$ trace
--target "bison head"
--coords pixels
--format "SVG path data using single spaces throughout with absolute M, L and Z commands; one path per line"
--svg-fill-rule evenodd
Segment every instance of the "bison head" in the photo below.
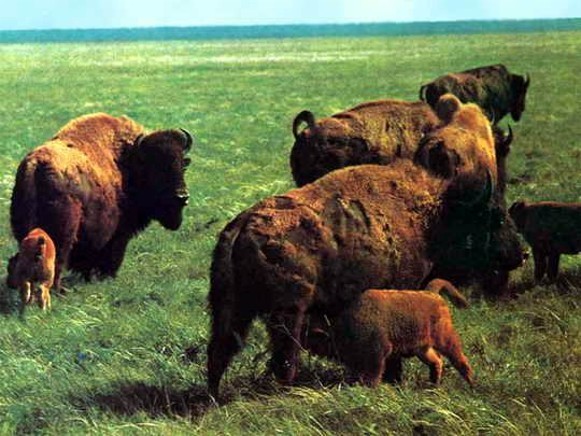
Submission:
M 131 156 L 128 160 L 130 176 L 130 193 L 137 205 L 143 218 L 158 220 L 163 227 L 174 231 L 180 227 L 182 220 L 182 210 L 187 205 L 189 196 L 184 177 L 184 173 L 191 160 L 185 155 L 191 148 L 193 141 L 192 137 L 185 129 L 158 131 L 138 137 L 131 151 Z
M 525 102 L 526 96 L 530 83 L 530 78 L 527 73 L 524 77 L 519 75 L 512 75 L 511 78 L 512 107 L 511 111 L 511 115 L 514 120 L 518 122 L 520 119 L 525 109 Z
M 290 157 L 290 164 L 294 180 L 299 187 L 312 182 L 333 170 L 347 166 L 367 163 L 371 162 L 368 155 L 369 147 L 367 142 L 354 126 L 356 122 L 350 118 L 341 118 L 337 116 L 322 119 L 316 122 L 313 114 L 308 111 L 303 111 L 297 115 L 293 123 L 293 132 L 295 140 Z M 298 131 L 302 123 L 306 123 L 307 127 L 302 131 Z

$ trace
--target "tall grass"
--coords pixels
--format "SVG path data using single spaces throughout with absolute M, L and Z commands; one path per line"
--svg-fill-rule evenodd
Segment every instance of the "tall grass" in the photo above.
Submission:
M 209 263 L 216 235 L 228 220 L 261 198 L 292 188 L 288 159 L 292 138 L 290 128 L 294 115 L 305 108 L 322 117 L 370 99 L 389 98 L 416 99 L 419 85 L 443 73 L 502 61 L 514 72 L 531 74 L 532 84 L 524 118 L 516 127 L 510 165 L 509 199 L 581 201 L 581 141 L 580 106 L 581 32 L 376 38 L 218 41 L 0 45 L 0 256 L 4 262 L 16 249 L 8 224 L 8 208 L 16 167 L 26 152 L 51 137 L 70 118 L 96 111 L 129 115 L 150 128 L 185 127 L 196 135 L 193 163 L 186 176 L 192 197 L 181 230 L 169 233 L 155 223 L 131 243 L 118 279 L 87 283 L 69 276 L 72 292 L 53 299 L 53 310 L 45 314 L 32 307 L 23 322 L 14 313 L 16 297 L 2 286 L 0 329 L 0 434 L 191 434 L 197 432 L 213 434 L 261 433 L 307 434 L 579 434 L 581 430 L 581 274 L 579 257 L 566 257 L 558 284 L 534 286 L 531 264 L 511 275 L 511 284 L 520 294 L 514 301 L 493 303 L 474 296 L 471 310 L 455 312 L 455 322 L 477 376 L 477 388 L 470 390 L 450 366 L 441 387 L 434 390 L 427 382 L 427 369 L 417 361 L 405 362 L 405 380 L 401 386 L 384 385 L 374 390 L 345 385 L 341 367 L 305 355 L 296 387 L 285 388 L 276 384 L 266 370 L 269 355 L 264 327 L 256 322 L 246 349 L 236 357 L 223 382 L 224 403 L 216 407 L 205 396 L 205 349 L 210 331 L 206 302 Z

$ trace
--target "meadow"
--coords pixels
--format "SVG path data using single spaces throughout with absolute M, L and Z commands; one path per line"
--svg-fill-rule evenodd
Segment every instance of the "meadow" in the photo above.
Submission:
M 220 406 L 208 401 L 205 390 L 205 351 L 210 332 L 206 299 L 211 255 L 218 233 L 231 218 L 260 199 L 293 188 L 287 157 L 293 142 L 291 126 L 294 115 L 306 108 L 323 117 L 365 101 L 383 98 L 417 99 L 419 85 L 444 73 L 492 63 L 505 63 L 511 71 L 532 76 L 524 119 L 513 125 L 515 137 L 509 161 L 508 199 L 581 201 L 581 80 L 581 31 L 509 34 L 192 41 L 25 44 L 0 44 L 0 310 L 0 434 L 479 434 L 581 434 L 581 257 L 564 257 L 558 283 L 534 285 L 531 262 L 510 275 L 516 298 L 497 302 L 482 298 L 477 289 L 462 288 L 472 301 L 470 310 L 454 310 L 455 322 L 476 375 L 476 386 L 472 391 L 449 365 L 441 387 L 433 388 L 427 381 L 427 368 L 416 359 L 405 362 L 403 384 L 372 389 L 346 385 L 342 368 L 304 353 L 298 382 L 291 388 L 279 386 L 267 372 L 268 342 L 263 326 L 256 322 L 245 350 L 237 356 L 223 380 Z M 130 116 L 150 129 L 184 127 L 197 137 L 191 165 L 186 176 L 191 195 L 181 230 L 172 233 L 154 224 L 132 241 L 117 279 L 86 283 L 71 275 L 65 281 L 71 292 L 53 298 L 53 309 L 45 314 L 30 306 L 24 321 L 16 315 L 17 296 L 3 285 L 7 258 L 17 249 L 10 231 L 8 211 L 16 167 L 27 151 L 49 139 L 69 118 L 97 111 Z

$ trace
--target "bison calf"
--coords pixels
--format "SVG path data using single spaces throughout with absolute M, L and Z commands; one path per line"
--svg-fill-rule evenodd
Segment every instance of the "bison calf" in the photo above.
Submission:
M 54 243 L 48 234 L 40 228 L 35 228 L 29 232 L 26 236 L 20 243 L 19 252 L 9 260 L 7 283 L 9 287 L 17 288 L 20 290 L 21 302 L 20 313 L 23 314 L 26 305 L 30 303 L 33 298 L 37 300 L 39 307 L 43 310 L 51 307 L 50 289 L 53 285 L 55 273 L 55 262 L 56 252 Z
M 432 292 L 416 291 L 382 290 L 372 289 L 365 291 L 357 301 L 338 315 L 331 318 L 312 316 L 307 336 L 304 341 L 305 347 L 315 354 L 334 358 L 346 364 L 357 381 L 369 386 L 376 386 L 383 379 L 390 382 L 402 380 L 402 357 L 417 356 L 430 367 L 430 380 L 437 385 L 441 380 L 443 364 L 440 354 L 446 356 L 469 384 L 473 384 L 473 372 L 466 357 L 462 351 L 460 339 L 453 327 L 450 312 L 443 298 L 438 295 L 442 291 L 447 294 L 453 303 L 459 307 L 467 307 L 468 303 L 455 287 L 445 280 L 435 279 L 428 284 L 427 289 Z
M 581 250 L 581 203 L 571 203 L 545 202 L 530 203 L 519 201 L 510 206 L 509 213 L 516 225 L 518 230 L 532 247 L 535 266 L 535 280 L 540 281 L 546 273 L 551 281 L 557 278 L 560 254 L 578 254 Z

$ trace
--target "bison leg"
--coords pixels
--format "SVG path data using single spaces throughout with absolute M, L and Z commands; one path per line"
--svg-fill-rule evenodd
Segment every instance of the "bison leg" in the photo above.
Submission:
M 100 276 L 105 277 L 115 277 L 122 263 L 129 240 L 128 236 L 119 237 L 121 236 L 115 236 L 103 249 L 99 254 L 99 259 L 97 269 Z
M 45 284 L 41 284 L 40 283 L 39 288 L 40 293 L 38 301 L 39 306 L 43 311 L 47 309 L 47 308 L 51 309 L 51 304 L 50 287 Z
M 470 386 L 474 386 L 473 377 L 473 371 L 466 357 L 462 351 L 460 343 L 460 339 L 457 334 L 453 333 L 448 339 L 445 348 L 441 350 L 442 354 L 448 358 L 452 364 L 458 371 L 464 379 L 468 382 Z
M 402 366 L 402 357 L 388 357 L 385 361 L 385 367 L 383 375 L 383 381 L 390 383 L 401 383 L 403 371 Z
M 435 384 L 439 384 L 442 376 L 443 366 L 442 360 L 436 351 L 431 347 L 429 347 L 423 352 L 418 355 L 421 361 L 428 365 L 430 369 L 430 381 Z
M 548 270 L 547 274 L 550 281 L 555 281 L 557 277 L 558 273 L 560 257 L 559 253 L 551 253 L 548 257 Z
M 20 290 L 21 303 L 20 306 L 20 315 L 22 316 L 24 312 L 26 305 L 30 302 L 31 298 L 31 283 L 27 281 L 21 285 Z
M 547 267 L 547 256 L 543 250 L 535 249 L 533 247 L 534 267 L 534 275 L 537 282 L 541 281 L 545 274 Z
M 268 322 L 268 328 L 271 340 L 272 348 L 272 353 L 271 368 L 279 382 L 283 384 L 290 384 L 294 379 L 296 374 L 300 344 L 300 338 L 305 316 L 305 309 L 301 308 L 293 310 L 288 310 L 284 312 L 276 312 L 271 315 Z

